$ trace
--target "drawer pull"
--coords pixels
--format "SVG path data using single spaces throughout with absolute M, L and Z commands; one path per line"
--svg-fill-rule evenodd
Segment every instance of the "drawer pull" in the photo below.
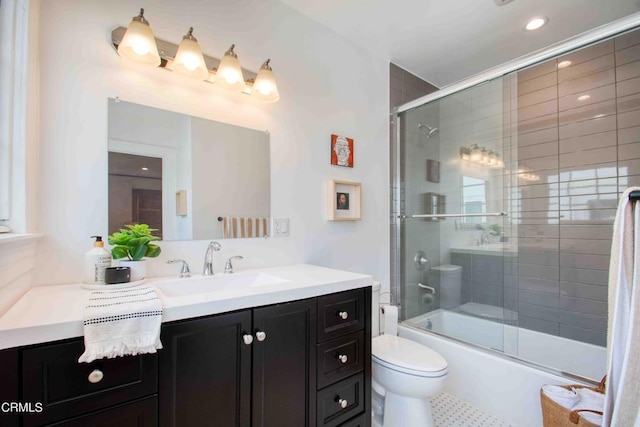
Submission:
M 337 314 L 340 319 L 345 320 L 349 317 L 348 312 L 344 311 L 341 311 L 337 313 Z
M 336 399 L 338 404 L 340 405 L 340 407 L 344 409 L 345 408 L 348 406 L 348 403 L 346 399 L 343 399 L 338 396 Z
M 262 331 L 257 331 L 256 333 L 256 337 L 259 342 L 261 342 L 265 340 L 266 338 L 266 333 Z
M 98 383 L 104 378 L 104 376 L 103 372 L 98 369 L 94 369 L 89 375 L 88 377 L 88 381 L 93 384 Z
M 253 340 L 253 336 L 249 334 L 244 334 L 243 337 L 243 341 L 245 345 L 248 345 L 252 344 Z
M 340 362 L 344 364 L 347 363 L 348 359 L 348 356 L 343 354 L 338 354 L 337 357 L 340 361 Z

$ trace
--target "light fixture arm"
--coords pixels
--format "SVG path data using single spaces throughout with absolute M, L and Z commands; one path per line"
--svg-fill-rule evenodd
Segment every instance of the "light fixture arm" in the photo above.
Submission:
M 192 27 L 190 27 L 187 34 L 184 36 L 183 37 L 183 41 L 184 39 L 189 40 L 191 40 L 195 42 L 197 42 L 197 40 L 193 35 L 194 28 Z
M 148 26 L 149 26 L 149 22 L 144 16 L 144 8 L 141 8 L 138 16 L 132 18 L 133 21 L 139 22 Z

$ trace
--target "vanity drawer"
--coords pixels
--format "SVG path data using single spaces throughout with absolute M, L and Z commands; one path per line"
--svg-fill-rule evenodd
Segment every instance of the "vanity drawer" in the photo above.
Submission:
M 365 293 L 364 289 L 357 289 L 355 290 L 327 295 L 318 298 L 318 341 L 321 342 L 354 332 L 358 331 L 364 328 L 365 320 Z
M 87 415 L 81 416 L 53 424 L 48 425 L 48 427 L 157 427 L 158 423 L 158 407 L 157 396 L 152 396 L 147 398 L 92 413 Z
M 337 426 L 359 414 L 364 411 L 365 407 L 364 398 L 364 376 L 362 372 L 317 392 L 317 427 L 332 427 Z M 342 405 L 346 406 L 343 409 Z
M 112 359 L 100 359 L 88 364 L 76 361 L 85 349 L 82 339 L 27 349 L 22 352 L 23 365 L 22 370 L 23 400 L 27 402 L 42 402 L 43 412 L 35 413 L 23 416 L 25 426 L 36 425 L 46 422 L 51 422 L 79 415 L 149 395 L 157 393 L 157 354 L 119 357 Z M 88 378 L 92 374 L 93 384 Z
M 320 389 L 363 370 L 364 364 L 364 330 L 359 332 L 341 337 L 331 340 L 317 346 L 317 386 Z

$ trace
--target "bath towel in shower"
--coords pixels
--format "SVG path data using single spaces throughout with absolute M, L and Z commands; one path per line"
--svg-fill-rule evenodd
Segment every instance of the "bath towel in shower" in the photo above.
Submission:
M 607 384 L 605 398 L 605 409 L 603 419 L 603 426 L 640 426 L 640 341 L 640 202 L 629 201 L 629 192 L 639 191 L 640 187 L 626 189 L 620 200 L 614 226 L 609 275 L 608 314 L 608 343 Z

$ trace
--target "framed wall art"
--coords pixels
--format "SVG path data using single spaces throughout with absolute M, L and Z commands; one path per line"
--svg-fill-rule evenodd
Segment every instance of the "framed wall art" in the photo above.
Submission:
M 334 221 L 349 221 L 361 219 L 361 183 L 355 182 L 336 180 L 329 180 L 328 185 L 327 203 L 328 209 L 328 219 Z
M 331 137 L 331 164 L 339 166 L 349 167 L 353 168 L 354 162 L 354 139 L 332 134 Z

